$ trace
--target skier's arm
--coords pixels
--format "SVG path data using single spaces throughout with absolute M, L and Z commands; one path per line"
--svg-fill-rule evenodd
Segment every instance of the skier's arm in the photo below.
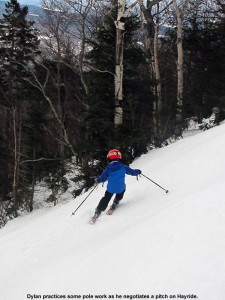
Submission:
M 125 165 L 124 166 L 126 174 L 133 176 L 137 176 L 137 175 L 141 174 L 141 170 L 137 169 L 133 169 Z
M 102 183 L 100 182 L 105 182 L 107 180 L 108 176 L 108 168 L 105 168 L 104 170 L 97 180 L 97 182 Z

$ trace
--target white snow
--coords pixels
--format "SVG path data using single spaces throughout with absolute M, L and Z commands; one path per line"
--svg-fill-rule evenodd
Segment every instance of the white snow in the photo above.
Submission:
M 188 137 L 164 148 L 153 150 L 135 161 L 130 167 L 141 169 L 143 173 L 168 190 L 168 194 L 142 176 L 138 182 L 135 177 L 127 176 L 127 190 L 120 206 L 111 217 L 104 213 L 95 225 L 89 225 L 88 221 L 106 188 L 100 185 L 83 204 L 74 217 L 70 215 L 85 198 L 87 193 L 66 204 L 60 204 L 50 209 L 40 209 L 28 215 L 9 222 L 0 232 L 0 299 L 5 300 L 44 299 L 76 299 L 95 299 L 97 295 L 102 295 L 104 299 L 192 299 L 209 300 L 225 300 L 225 215 L 224 211 L 225 197 L 225 124 L 199 134 Z

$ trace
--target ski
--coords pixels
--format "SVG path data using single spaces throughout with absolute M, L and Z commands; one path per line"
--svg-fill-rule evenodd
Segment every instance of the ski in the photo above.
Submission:
M 96 223 L 97 219 L 92 218 L 89 220 L 89 224 L 94 225 Z
M 89 220 L 89 224 L 90 224 L 94 225 L 98 219 L 98 217 L 96 218 L 97 217 L 93 217 Z
M 106 213 L 108 215 L 112 215 L 118 204 L 113 203 L 112 205 Z
M 93 224 L 91 225 L 95 224 L 99 217 L 101 213 L 97 212 L 95 212 L 94 216 L 90 219 L 89 224 Z M 108 215 L 112 215 L 114 211 L 118 205 L 117 203 L 113 203 L 106 213 Z
M 99 217 L 101 213 L 102 212 L 98 212 L 96 211 L 94 215 L 89 222 L 89 224 L 95 224 Z
M 114 211 L 115 210 L 110 208 L 106 213 L 108 215 L 112 215 Z

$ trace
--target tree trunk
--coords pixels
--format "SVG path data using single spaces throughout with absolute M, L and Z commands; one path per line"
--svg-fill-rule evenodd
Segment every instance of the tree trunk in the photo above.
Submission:
M 156 22 L 155 26 L 154 41 L 154 61 L 155 69 L 154 67 L 155 72 L 156 86 L 156 91 L 158 103 L 158 112 L 160 113 L 162 110 L 162 94 L 161 79 L 159 66 L 158 53 L 158 44 L 159 26 L 159 19 L 158 16 Z M 159 4 L 157 4 L 158 6 L 158 10 L 159 8 Z
M 4 108 L 3 106 L 3 116 L 2 120 L 4 120 L 4 124 L 2 124 L 2 133 L 5 146 L 5 156 L 3 168 L 4 180 L 2 179 L 4 183 L 3 186 L 3 195 L 7 195 L 11 190 L 10 178 L 9 173 L 10 173 L 9 170 L 11 162 L 11 151 L 12 149 L 10 147 L 10 122 L 11 124 L 10 116 L 10 112 L 8 108 Z
M 176 117 L 177 123 L 180 123 L 182 119 L 183 111 L 183 55 L 182 36 L 183 27 L 182 24 L 182 19 L 180 14 L 178 14 L 177 17 L 177 63 L 177 108 Z
M 36 171 L 35 162 L 33 162 L 32 167 L 32 178 L 31 193 L 29 201 L 29 211 L 32 212 L 33 210 L 34 199 L 34 195 L 36 180 Z M 35 146 L 34 145 L 33 154 L 33 160 L 35 160 L 36 156 Z
M 177 0 L 173 0 L 174 7 L 175 7 L 177 22 L 177 101 L 176 122 L 176 134 L 179 135 L 182 133 L 182 128 L 181 124 L 183 116 L 183 92 L 184 87 L 183 76 L 183 46 L 182 42 L 183 28 L 183 17 L 186 11 L 189 1 L 190 0 L 185 0 L 185 1 L 180 9 L 177 3 Z
M 159 115 L 162 109 L 162 100 L 161 81 L 159 65 L 158 56 L 158 45 L 159 23 L 159 2 L 162 0 L 155 0 L 153 1 L 147 0 L 146 7 L 144 5 L 143 1 L 139 0 L 140 7 L 142 11 L 146 21 L 147 35 L 147 48 L 149 52 L 150 62 L 149 66 L 150 74 L 152 79 L 155 83 L 152 90 L 155 96 L 155 99 L 153 105 L 153 128 L 155 140 L 159 138 L 161 134 L 160 131 L 161 126 L 159 123 L 160 120 Z M 157 4 L 157 12 L 153 11 L 153 7 Z M 154 16 L 156 14 L 156 21 L 155 23 Z
M 160 145 L 160 141 L 162 137 L 162 130 L 160 122 L 160 114 L 162 110 L 163 105 L 162 102 L 162 94 L 161 79 L 159 66 L 158 53 L 158 45 L 159 25 L 159 19 L 158 15 L 156 20 L 154 33 L 153 46 L 153 54 L 154 58 L 153 63 L 153 68 L 154 74 L 153 74 L 155 81 L 155 91 L 156 99 L 154 102 L 154 108 L 153 119 L 155 136 L 159 143 Z M 159 15 L 159 5 L 157 2 L 157 15 L 158 13 Z
M 81 41 L 79 57 L 79 65 L 80 75 L 81 81 L 85 91 L 86 95 L 90 94 L 89 93 L 89 91 L 87 83 L 85 79 L 83 68 L 85 52 L 85 20 L 86 22 L 85 18 L 87 17 L 82 16 L 82 27 L 80 35 L 81 35 Z
M 122 106 L 123 102 L 123 61 L 124 41 L 125 25 L 124 21 L 124 17 L 125 1 L 123 0 L 118 0 L 118 10 L 117 21 L 115 21 L 116 31 L 116 60 L 115 65 L 116 63 L 115 70 L 115 104 L 114 125 L 116 126 L 122 124 L 123 120 L 123 110 Z
M 21 126 L 20 113 L 17 108 L 16 105 L 12 109 L 13 130 L 14 146 L 14 159 L 13 178 L 13 190 L 14 208 L 15 214 L 17 217 L 18 205 L 18 199 L 17 195 L 18 187 L 19 167 L 20 160 L 21 134 Z

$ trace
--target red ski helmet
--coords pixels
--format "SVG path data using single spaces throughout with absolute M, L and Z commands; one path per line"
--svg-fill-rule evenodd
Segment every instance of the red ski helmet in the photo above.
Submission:
M 107 155 L 107 157 L 109 160 L 120 159 L 122 158 L 121 152 L 120 151 L 116 149 L 113 149 L 109 151 Z

